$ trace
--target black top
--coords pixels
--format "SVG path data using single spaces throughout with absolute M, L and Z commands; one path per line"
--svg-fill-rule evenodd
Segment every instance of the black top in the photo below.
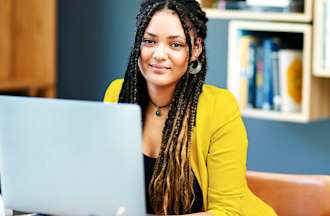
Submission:
M 156 158 L 152 158 L 145 155 L 144 156 L 145 178 L 145 185 L 146 203 L 147 213 L 150 214 L 155 214 L 153 210 L 149 199 L 148 188 L 150 182 L 152 177 L 153 171 L 154 166 L 156 161 Z M 195 199 L 192 206 L 191 213 L 197 213 L 202 211 L 203 209 L 203 201 L 202 192 L 198 183 L 195 176 L 194 180 L 193 187 L 195 195 Z M 181 215 L 184 212 L 180 212 Z

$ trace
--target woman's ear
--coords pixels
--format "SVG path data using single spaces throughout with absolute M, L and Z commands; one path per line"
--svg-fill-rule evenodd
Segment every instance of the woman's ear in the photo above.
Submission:
M 192 55 L 191 60 L 192 62 L 197 60 L 201 53 L 202 53 L 203 49 L 202 43 L 202 39 L 198 37 L 194 43 L 194 45 L 192 51 Z

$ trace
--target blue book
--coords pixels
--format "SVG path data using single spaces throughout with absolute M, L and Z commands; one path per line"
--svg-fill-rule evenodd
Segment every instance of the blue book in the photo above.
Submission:
M 248 108 L 255 108 L 256 106 L 256 73 L 257 69 L 256 65 L 257 65 L 256 55 L 257 45 L 255 40 L 249 44 L 249 48 L 248 65 L 247 75 L 248 79 Z
M 265 38 L 263 41 L 263 59 L 264 71 L 263 90 L 263 98 L 262 109 L 267 110 L 271 110 L 271 109 L 273 105 L 273 90 L 272 71 L 272 45 L 273 43 L 272 38 Z

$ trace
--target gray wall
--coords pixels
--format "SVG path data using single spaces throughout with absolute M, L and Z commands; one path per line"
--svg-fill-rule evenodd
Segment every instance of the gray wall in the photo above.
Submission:
M 129 55 L 131 45 L 133 44 L 133 34 L 135 23 L 135 16 L 139 4 L 133 0 L 58 0 L 58 95 L 62 98 L 71 98 L 89 100 L 101 100 L 108 83 L 115 78 L 120 77 L 125 70 Z
M 125 70 L 133 40 L 135 29 L 135 15 L 138 9 L 138 0 L 59 0 L 59 45 L 58 56 L 59 62 L 58 66 L 59 72 L 59 97 L 89 100 L 101 100 L 107 85 L 112 79 L 122 76 Z M 248 168 L 253 170 L 296 173 L 330 174 L 330 124 L 330 120 L 305 124 L 288 123 L 244 118 L 248 133 L 249 139 Z M 210 20 L 207 43 L 207 53 L 209 61 L 209 67 L 207 82 L 222 87 L 226 87 L 227 51 L 227 21 Z

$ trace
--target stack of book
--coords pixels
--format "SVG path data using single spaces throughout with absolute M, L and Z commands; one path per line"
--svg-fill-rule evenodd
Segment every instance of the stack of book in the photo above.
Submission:
M 207 7 L 211 7 L 220 9 L 225 10 L 245 10 L 249 11 L 270 12 L 303 12 L 304 8 L 304 1 L 302 0 L 267 0 L 269 1 L 261 0 L 204 0 L 202 5 L 207 5 Z
M 272 110 L 284 112 L 298 112 L 301 110 L 302 90 L 302 51 L 295 49 L 281 49 L 282 40 L 278 37 L 267 37 L 247 34 L 239 37 L 238 45 L 239 71 L 239 85 L 238 100 L 241 108 L 244 109 L 251 108 L 255 109 Z
M 250 10 L 256 10 L 272 12 L 303 12 L 304 8 L 304 1 L 302 0 L 270 0 L 266 1 L 262 0 L 246 0 L 247 5 Z

